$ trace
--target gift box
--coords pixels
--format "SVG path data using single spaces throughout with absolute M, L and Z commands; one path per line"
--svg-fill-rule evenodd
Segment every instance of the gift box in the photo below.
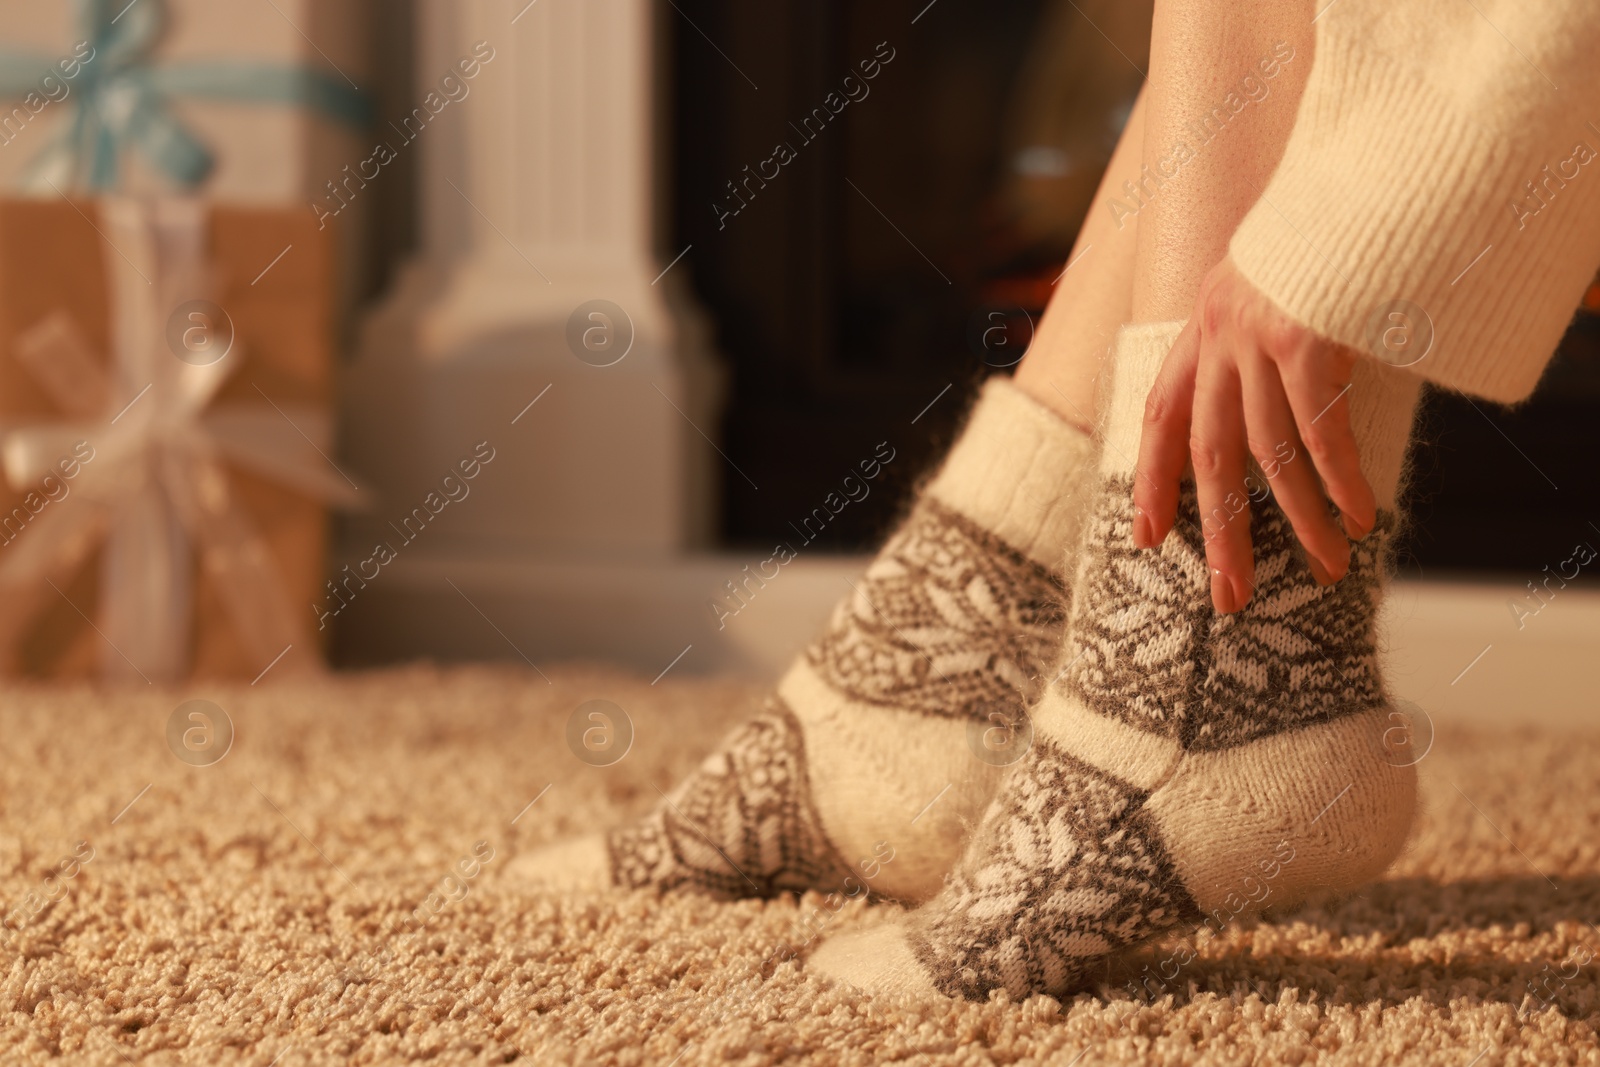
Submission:
M 361 157 L 369 120 L 366 0 L 53 0 L 0 0 L 0 26 L 5 26 L 5 47 L 0 53 L 0 93 L 8 110 L 0 118 L 0 186 L 36 194 L 111 190 L 127 192 L 198 191 L 227 202 L 276 205 L 304 204 Z
M 359 492 L 331 461 L 330 388 L 333 336 L 333 253 L 328 235 L 305 210 L 210 206 L 195 199 L 108 198 L 90 201 L 0 200 L 0 448 L 6 483 L 0 486 L 0 664 L 9 671 L 52 676 L 96 675 L 147 681 L 195 676 L 257 677 L 267 667 L 287 673 L 319 662 L 319 644 L 312 604 L 322 600 L 327 504 L 354 502 Z
M 0 0 L 5 45 L 0 50 L 0 189 L 42 198 L 108 192 L 131 194 L 194 192 L 231 204 L 298 206 L 313 216 L 330 199 L 339 212 L 330 224 L 339 246 L 338 307 L 346 314 L 365 283 L 365 252 L 372 195 L 351 195 L 348 171 L 370 156 L 371 100 L 367 0 Z

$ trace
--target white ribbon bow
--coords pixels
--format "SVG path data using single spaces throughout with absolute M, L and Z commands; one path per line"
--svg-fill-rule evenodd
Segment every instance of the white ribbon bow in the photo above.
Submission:
M 18 490 L 35 489 L 84 440 L 95 452 L 69 483 L 69 495 L 42 508 L 0 552 L 0 647 L 11 647 L 42 603 L 57 594 L 97 545 L 103 543 L 98 620 L 101 674 L 108 679 L 174 680 L 187 675 L 193 610 L 192 545 L 248 654 L 264 668 L 293 644 L 310 650 L 304 622 L 292 608 L 264 539 L 240 504 L 222 461 L 231 461 L 315 499 L 338 505 L 358 505 L 364 495 L 326 459 L 332 422 L 326 409 L 271 402 L 209 406 L 242 357 L 237 349 L 203 366 L 179 359 L 168 342 L 168 317 L 179 305 L 207 296 L 206 205 L 196 199 L 100 200 L 108 276 L 113 358 L 109 374 L 95 358 L 77 325 L 62 311 L 48 317 L 16 339 L 15 355 L 68 417 L 61 421 L 0 428 L 0 453 L 9 485 Z

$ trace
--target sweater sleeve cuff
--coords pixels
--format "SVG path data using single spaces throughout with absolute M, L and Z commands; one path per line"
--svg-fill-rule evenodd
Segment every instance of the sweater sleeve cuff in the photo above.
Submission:
M 1529 122 L 1516 110 L 1485 111 L 1438 90 L 1392 59 L 1354 40 L 1323 33 L 1295 128 L 1279 167 L 1231 241 L 1230 254 L 1243 275 L 1294 319 L 1328 337 L 1445 387 L 1503 402 L 1521 401 L 1533 390 L 1600 260 L 1600 163 L 1592 146 L 1597 142 L 1578 114 L 1570 120 Z M 1525 127 L 1554 131 L 1533 139 Z

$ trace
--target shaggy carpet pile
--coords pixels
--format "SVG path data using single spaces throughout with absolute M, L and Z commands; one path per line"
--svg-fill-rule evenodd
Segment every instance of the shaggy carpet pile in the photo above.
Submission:
M 1135 1064 L 1555 1064 L 1600 1062 L 1600 994 L 1595 981 L 1600 912 L 1600 731 L 1440 730 L 1420 766 L 1426 807 L 1409 847 L 1385 879 L 1359 895 L 1260 920 L 1241 920 L 1143 951 L 1094 994 L 976 1004 L 866 998 L 824 984 L 787 957 L 819 933 L 882 920 L 888 909 L 821 896 L 725 904 L 644 894 L 569 897 L 531 894 L 510 875 L 511 862 L 537 845 L 644 810 L 752 707 L 758 691 L 743 684 L 670 675 L 656 684 L 602 669 L 525 670 L 419 668 L 260 685 L 123 690 L 9 686 L 0 701 L 0 1063 L 189 1064 L 435 1063 L 760 1064 L 788 1063 Z M 632 722 L 632 747 L 610 767 L 581 762 L 568 742 L 572 712 L 591 699 L 611 700 Z M 1173 975 L 1160 996 L 1129 991 L 1154 971 Z

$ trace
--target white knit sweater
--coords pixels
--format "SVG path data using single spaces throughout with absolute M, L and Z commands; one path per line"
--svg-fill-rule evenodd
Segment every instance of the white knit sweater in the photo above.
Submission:
M 1392 301 L 1406 301 L 1432 319 L 1432 348 L 1411 370 L 1442 386 L 1509 403 L 1529 395 L 1600 263 L 1600 3 L 1583 0 L 1318 0 L 1316 56 L 1293 132 L 1280 165 L 1232 240 L 1231 254 L 1245 276 L 1294 318 L 1333 339 L 1369 352 Z

